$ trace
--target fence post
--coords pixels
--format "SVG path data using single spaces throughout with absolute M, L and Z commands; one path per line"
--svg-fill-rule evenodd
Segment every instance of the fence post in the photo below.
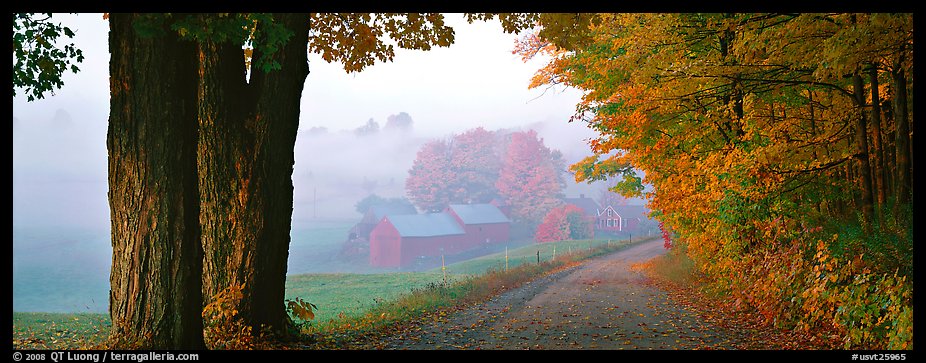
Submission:
M 506 245 L 505 252 L 505 270 L 507 273 L 508 269 L 508 263 L 509 257 L 508 252 L 508 248 Z
M 538 249 L 536 254 L 537 258 L 537 263 L 540 264 L 540 254 Z
M 553 249 L 552 256 L 552 260 L 555 261 L 556 253 L 556 247 L 554 244 Z
M 446 273 L 446 268 L 445 264 L 444 255 L 441 255 L 442 263 L 443 281 L 445 285 L 447 284 Z

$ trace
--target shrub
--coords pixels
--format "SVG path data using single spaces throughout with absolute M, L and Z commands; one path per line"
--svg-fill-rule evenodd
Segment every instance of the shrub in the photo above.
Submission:
M 584 215 L 584 212 L 578 207 L 570 203 L 565 206 L 554 208 L 545 216 L 543 221 L 537 228 L 534 239 L 538 242 L 552 242 L 570 239 L 576 240 L 593 238 L 594 234 L 594 224 L 590 217 Z

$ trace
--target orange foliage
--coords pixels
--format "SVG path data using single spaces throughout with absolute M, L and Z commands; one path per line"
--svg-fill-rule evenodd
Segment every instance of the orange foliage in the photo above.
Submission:
M 853 83 L 844 76 L 876 62 L 908 73 L 913 22 L 910 14 L 595 14 L 587 29 L 588 43 L 551 49 L 554 39 L 538 31 L 522 41 L 519 50 L 525 58 L 541 51 L 554 59 L 538 72 L 531 86 L 562 84 L 585 91 L 574 118 L 584 120 L 600 134 L 589 143 L 595 154 L 570 167 L 579 182 L 623 175 L 615 189 L 629 196 L 642 193 L 652 211 L 678 237 L 672 242 L 684 244 L 697 266 L 723 290 L 762 314 L 768 322 L 802 328 L 827 325 L 843 331 L 845 347 L 908 349 L 912 347 L 912 286 L 908 278 L 912 256 L 911 225 L 883 218 L 879 232 L 883 237 L 822 238 L 822 230 L 835 231 L 847 224 L 869 228 L 870 220 L 855 221 L 854 197 L 864 193 L 852 121 L 865 111 L 856 102 Z M 896 261 L 898 268 L 866 263 L 863 254 L 894 253 L 877 261 Z M 877 239 L 875 247 L 849 248 L 844 245 L 864 245 L 863 238 Z M 877 71 L 886 79 L 890 70 L 881 66 Z M 634 179 L 638 169 L 645 177 Z

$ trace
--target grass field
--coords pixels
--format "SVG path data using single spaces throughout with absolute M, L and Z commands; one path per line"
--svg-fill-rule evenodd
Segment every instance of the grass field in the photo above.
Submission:
M 525 263 L 536 263 L 539 256 L 541 262 L 553 260 L 557 256 L 562 256 L 569 253 L 601 246 L 609 245 L 628 244 L 627 240 L 620 241 L 604 240 L 581 240 L 577 241 L 564 241 L 552 243 L 531 244 L 510 249 L 507 251 L 508 267 L 512 268 Z M 481 274 L 491 269 L 504 269 L 506 265 L 506 253 L 502 252 L 487 255 L 448 265 L 446 271 L 451 274 L 459 274 L 470 275 Z M 441 272 L 439 268 L 434 272 Z
M 317 306 L 316 321 L 327 321 L 341 317 L 357 317 L 379 304 L 393 299 L 416 288 L 425 287 L 428 283 L 439 282 L 442 278 L 441 273 L 399 273 L 377 274 L 307 274 L 291 276 L 287 279 L 286 299 L 294 299 L 298 297 Z
M 362 274 L 347 273 L 303 274 L 287 276 L 286 299 L 300 298 L 317 306 L 316 317 L 312 324 L 360 317 L 381 304 L 395 300 L 411 291 L 443 280 L 444 274 L 440 268 L 425 272 L 405 272 Z M 33 313 L 13 312 L 13 346 L 22 349 L 55 349 L 84 347 L 102 341 L 108 333 L 110 324 L 108 314 Z M 527 263 L 536 263 L 538 250 L 542 261 L 551 261 L 555 256 L 563 256 L 571 252 L 577 252 L 604 245 L 617 246 L 629 243 L 625 240 L 620 241 L 596 240 L 592 241 L 566 241 L 553 243 L 535 244 L 512 248 L 507 251 L 509 269 Z M 447 265 L 446 271 L 448 280 L 461 280 L 468 276 L 483 274 L 488 270 L 504 270 L 506 252 L 497 253 Z
M 13 312 L 13 347 L 26 347 L 30 349 L 55 349 L 71 347 L 84 347 L 102 343 L 109 331 L 111 325 L 108 315 L 92 313 L 19 313 Z

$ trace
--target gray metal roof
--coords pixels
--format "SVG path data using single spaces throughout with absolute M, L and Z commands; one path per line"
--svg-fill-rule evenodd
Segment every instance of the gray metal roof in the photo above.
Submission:
M 398 231 L 402 237 L 426 237 L 450 235 L 461 235 L 466 233 L 452 216 L 445 212 L 440 213 L 435 213 L 408 215 L 389 215 L 386 217 Z
M 470 204 L 466 205 L 460 204 L 450 204 L 449 207 L 462 220 L 464 224 L 479 224 L 502 223 L 508 223 L 509 219 L 496 206 L 489 204 Z

